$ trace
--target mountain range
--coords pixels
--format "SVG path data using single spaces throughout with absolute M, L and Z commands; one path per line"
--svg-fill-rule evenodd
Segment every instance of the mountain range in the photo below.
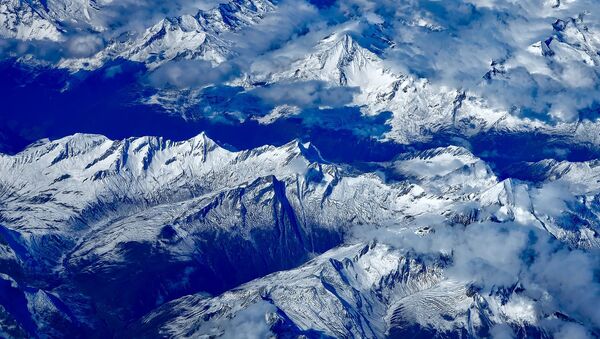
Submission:
M 600 127 L 597 98 L 600 93 L 600 6 L 593 0 L 454 1 L 408 0 L 288 1 L 284 0 L 178 1 L 161 4 L 154 1 L 10 0 L 0 3 L 0 94 L 0 336 L 11 338 L 155 338 L 595 338 L 600 336 L 600 262 Z

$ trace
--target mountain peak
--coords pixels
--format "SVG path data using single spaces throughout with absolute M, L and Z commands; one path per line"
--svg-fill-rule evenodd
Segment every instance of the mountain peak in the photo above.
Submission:
M 324 81 L 332 85 L 358 87 L 366 91 L 371 87 L 379 86 L 383 83 L 389 83 L 394 81 L 378 56 L 360 45 L 348 31 L 329 35 L 318 42 L 311 52 L 293 63 L 289 70 L 274 75 L 272 81 L 285 79 L 290 80 L 315 80 Z

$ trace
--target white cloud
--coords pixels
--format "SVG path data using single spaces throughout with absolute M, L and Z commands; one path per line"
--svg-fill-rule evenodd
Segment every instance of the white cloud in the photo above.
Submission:
M 173 87 L 183 89 L 193 87 L 201 87 L 212 84 L 218 84 L 226 81 L 239 74 L 239 70 L 236 64 L 224 63 L 214 67 L 208 62 L 200 60 L 179 60 L 168 62 L 148 75 L 148 80 L 153 86 L 160 87 Z
M 270 330 L 270 324 L 267 323 L 267 314 L 277 311 L 276 310 L 275 306 L 265 301 L 260 301 L 245 308 L 239 312 L 237 312 L 233 318 L 227 322 L 223 324 L 224 332 L 221 338 L 226 339 L 260 339 L 267 338 L 272 334 Z
M 517 283 L 524 287 L 524 292 L 503 307 L 503 312 L 510 315 L 512 319 L 519 319 L 525 323 L 544 325 L 539 323 L 540 315 L 544 313 L 544 307 L 558 308 L 579 319 L 592 328 L 600 327 L 600 313 L 597 307 L 600 303 L 600 284 L 594 276 L 600 266 L 593 253 L 570 249 L 552 237 L 545 231 L 530 225 L 514 223 L 475 223 L 465 227 L 457 226 L 451 227 L 439 221 L 431 225 L 435 231 L 423 236 L 416 235 L 410 232 L 389 230 L 356 230 L 355 237 L 368 241 L 374 238 L 383 243 L 405 250 L 425 255 L 430 254 L 443 254 L 450 255 L 452 264 L 445 271 L 446 278 L 456 281 L 472 282 L 486 293 L 501 287 L 509 288 Z M 491 331 L 495 337 L 502 338 L 510 335 L 506 328 L 498 328 Z M 550 324 L 548 330 L 552 332 L 559 330 Z
M 590 339 L 591 337 L 585 328 L 577 324 L 570 323 L 564 325 L 561 329 L 555 336 L 555 338 L 559 338 L 580 339 Z
M 87 34 L 85 35 L 79 35 L 75 36 L 67 41 L 68 50 L 71 57 L 87 57 L 92 55 L 96 53 L 104 46 L 104 42 L 100 36 L 96 35 Z

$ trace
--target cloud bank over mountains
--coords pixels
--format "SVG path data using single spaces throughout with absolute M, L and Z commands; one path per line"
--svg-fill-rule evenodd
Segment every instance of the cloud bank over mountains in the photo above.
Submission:
M 181 0 L 166 2 L 143 0 L 11 0 L 0 3 L 0 94 L 0 336 L 61 336 L 78 332 L 112 337 L 212 336 L 261 338 L 273 333 L 295 337 L 389 337 L 594 338 L 600 336 L 600 160 L 600 4 L 593 0 L 229 0 Z
M 266 3 L 250 4 L 257 7 L 257 21 L 222 33 L 218 38 L 227 42 L 226 61 L 209 60 L 216 69 L 208 71 L 204 78 L 189 84 L 198 87 L 223 84 L 245 74 L 269 74 L 284 69 L 314 48 L 318 41 L 335 31 L 343 30 L 354 36 L 361 46 L 375 52 L 392 71 L 426 79 L 435 85 L 464 90 L 483 97 L 492 107 L 505 110 L 516 116 L 551 122 L 573 122 L 580 118 L 593 119 L 597 114 L 599 56 L 596 52 L 600 47 L 599 4 L 591 0 L 565 1 L 479 1 L 457 0 L 443 2 L 424 0 L 390 1 L 291 1 L 281 0 L 271 10 Z M 166 4 L 149 1 L 131 1 L 126 3 L 100 2 L 91 6 L 70 2 L 81 16 L 79 20 L 61 22 L 57 44 L 35 40 L 35 36 L 25 40 L 4 41 L 4 50 L 18 55 L 31 54 L 54 61 L 92 56 L 122 39 L 144 34 L 145 29 L 152 26 L 164 17 L 178 18 L 182 15 L 196 15 L 199 8 L 208 14 L 218 4 L 213 1 L 177 1 Z M 47 8 L 32 1 L 31 5 L 44 14 L 40 20 L 58 20 L 66 15 L 60 2 L 50 2 Z M 182 66 L 169 65 L 168 58 L 162 71 L 157 71 L 159 77 Z M 2 35 L 11 38 L 11 31 L 4 30 Z M 189 77 L 202 77 L 192 70 Z M 197 70 L 204 70 L 206 66 L 198 65 Z M 221 61 L 232 65 L 218 66 Z

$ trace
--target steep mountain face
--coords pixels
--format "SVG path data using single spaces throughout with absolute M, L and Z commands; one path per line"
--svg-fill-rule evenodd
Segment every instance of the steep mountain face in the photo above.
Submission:
M 78 323 L 101 321 L 114 328 L 173 297 L 200 290 L 212 293 L 219 293 L 240 283 L 273 271 L 297 266 L 314 253 L 320 253 L 340 243 L 349 226 L 359 224 L 374 225 L 398 218 L 400 208 L 394 198 L 409 189 L 403 186 L 391 190 L 375 176 L 342 176 L 338 167 L 324 163 L 314 148 L 295 142 L 279 148 L 269 147 L 240 152 L 226 151 L 203 135 L 187 141 L 176 143 L 157 138 L 145 138 L 114 141 L 99 136 L 77 135 L 53 142 L 42 142 L 13 157 L 2 156 L 2 237 L 5 249 L 6 272 L 21 283 L 43 289 L 50 289 L 68 304 Z M 129 285 L 132 289 L 115 296 L 114 290 Z M 96 315 L 88 320 L 92 306 Z M 249 265 L 240 267 L 241 259 Z
M 165 302 L 190 293 L 201 292 L 201 301 L 192 301 L 190 312 L 220 308 L 224 298 L 241 304 L 226 309 L 244 308 L 269 295 L 281 295 L 271 303 L 280 310 L 270 324 L 290 334 L 314 330 L 330 336 L 346 335 L 380 337 L 387 333 L 409 333 L 423 326 L 437 332 L 489 331 L 490 323 L 471 324 L 470 306 L 482 314 L 481 301 L 468 293 L 469 282 L 453 283 L 439 277 L 452 260 L 447 253 L 427 264 L 418 254 L 398 253 L 389 245 L 358 245 L 333 251 L 298 269 L 268 277 L 212 300 L 206 294 L 218 295 L 239 284 L 281 270 L 291 269 L 348 239 L 363 239 L 361 232 L 390 229 L 426 237 L 438 227 L 461 227 L 481 223 L 516 223 L 543 230 L 576 248 L 598 248 L 598 187 L 582 192 L 571 189 L 573 199 L 539 194 L 557 185 L 576 185 L 568 171 L 539 186 L 505 180 L 500 182 L 488 166 L 463 148 L 449 147 L 402 155 L 388 167 L 394 180 L 386 182 L 375 174 L 362 174 L 325 162 L 313 146 L 296 142 L 279 147 L 268 146 L 248 151 L 235 152 L 224 149 L 204 135 L 179 143 L 157 138 L 142 138 L 114 141 L 95 135 L 77 135 L 55 141 L 43 141 L 18 154 L 0 158 L 2 177 L 0 210 L 3 272 L 9 292 L 19 296 L 18 310 L 5 300 L 3 324 L 17 333 L 46 333 L 74 331 L 122 332 L 125 325 Z M 200 331 L 220 331 L 221 319 L 230 313 L 211 312 L 206 326 L 194 322 L 180 325 L 143 320 L 137 333 L 167 328 L 173 336 Z M 358 269 L 347 265 L 373 250 L 374 257 L 361 264 L 360 272 L 345 272 L 337 283 L 321 278 L 315 287 L 300 287 L 329 270 Z M 417 311 L 421 298 L 458 298 L 461 307 L 450 301 L 431 311 L 439 320 L 426 320 Z M 320 300 L 332 308 L 319 324 L 297 300 Z M 169 315 L 149 315 L 150 319 L 188 318 L 175 303 L 161 309 Z M 591 178 L 598 175 L 589 164 L 572 164 L 571 168 L 584 167 Z M 564 201 L 565 207 L 556 212 L 544 204 Z M 354 299 L 328 299 L 342 294 Z M 383 264 L 386 271 L 374 268 Z
M 25 279 L 46 287 L 66 282 L 64 294 L 71 299 L 74 288 L 99 301 L 94 307 L 101 318 L 112 312 L 121 319 L 102 319 L 114 326 L 162 302 L 191 288 L 215 293 L 271 271 L 292 267 L 302 262 L 311 253 L 324 251 L 340 242 L 346 223 L 333 217 L 327 222 L 312 219 L 313 214 L 301 209 L 303 194 L 315 193 L 318 198 L 328 186 L 324 182 L 317 190 L 310 184 L 314 178 L 332 181 L 336 176 L 334 168 L 326 168 L 303 157 L 312 152 L 295 142 L 278 149 L 269 147 L 253 151 L 233 153 L 219 147 L 203 135 L 183 143 L 174 143 L 154 138 L 111 141 L 101 137 L 79 135 L 33 147 L 15 157 L 3 157 L 2 210 L 3 239 L 8 245 L 6 261 L 21 267 Z M 235 269 L 240 258 L 253 258 L 257 261 L 245 270 Z M 131 294 L 113 295 L 116 288 L 132 285 Z M 46 178 L 35 180 L 26 177 L 41 175 Z M 257 165 L 264 168 L 263 174 L 256 170 Z M 144 269 L 151 261 L 153 270 Z
M 230 319 L 240 312 L 263 305 L 268 314 L 269 325 L 280 330 L 279 335 L 298 335 L 334 337 L 382 337 L 386 329 L 386 308 L 403 297 L 436 285 L 442 278 L 441 268 L 444 264 L 444 258 L 431 258 L 431 266 L 420 258 L 403 256 L 384 245 L 372 243 L 347 246 L 328 252 L 295 270 L 273 274 L 215 298 L 189 296 L 165 305 L 142 320 L 139 325 L 134 326 L 131 333 L 146 335 L 165 335 L 169 337 L 196 336 L 207 334 L 217 335 L 231 330 Z M 262 318 L 260 308 L 256 314 L 249 313 L 250 317 Z
M 500 328 L 508 329 L 517 337 L 547 337 L 546 333 L 531 324 L 535 322 L 552 321 L 558 317 L 569 317 L 548 304 L 546 309 L 534 309 L 529 306 L 533 302 L 531 292 L 518 283 L 506 289 L 489 290 L 473 282 L 456 280 L 445 275 L 444 270 L 453 264 L 451 256 L 437 255 L 422 256 L 414 253 L 398 251 L 384 244 L 373 242 L 337 248 L 292 271 L 277 273 L 252 282 L 214 298 L 199 295 L 187 296 L 165 305 L 143 318 L 129 329 L 131 336 L 195 337 L 204 335 L 225 336 L 235 333 L 237 321 L 242 318 L 263 326 L 261 330 L 285 337 L 305 336 L 310 337 L 402 338 L 409 337 L 453 338 L 466 337 L 489 337 Z
M 323 81 L 332 86 L 357 88 L 359 92 L 353 97 L 353 104 L 360 107 L 364 114 L 375 115 L 390 111 L 393 115 L 387 122 L 392 128 L 385 136 L 399 143 L 409 143 L 427 138 L 436 133 L 449 128 L 463 130 L 467 135 L 489 127 L 504 116 L 504 113 L 491 111 L 473 99 L 469 100 L 472 107 L 469 112 L 461 108 L 467 99 L 464 92 L 449 88 L 434 86 L 425 79 L 419 79 L 412 76 L 393 72 L 378 55 L 362 46 L 349 34 L 340 34 L 336 33 L 318 42 L 314 52 L 292 64 L 290 70 L 272 75 L 268 81 L 274 83 L 285 81 L 303 81 L 314 80 Z M 469 122 L 470 126 L 461 126 L 463 120 Z
M 105 6 L 110 4 L 112 0 L 33 0 L 27 1 L 12 0 L 3 2 L 0 6 L 0 21 L 2 25 L 0 31 L 0 36 L 7 38 L 15 38 L 21 40 L 45 40 L 60 41 L 65 39 L 70 31 L 72 31 L 77 27 L 83 27 L 99 31 L 106 30 L 105 23 L 99 18 L 99 11 Z
M 37 1 L 33 2 L 16 0 L 11 0 L 0 4 L 0 34 L 4 37 L 10 37 L 24 40 L 39 39 L 60 40 L 61 34 L 60 30 L 55 21 L 47 15 L 41 2 Z

